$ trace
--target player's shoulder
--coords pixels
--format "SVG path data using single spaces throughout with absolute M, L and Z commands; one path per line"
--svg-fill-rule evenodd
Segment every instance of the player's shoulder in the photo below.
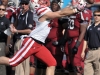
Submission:
M 76 14 L 77 17 L 87 16 L 91 17 L 89 16 L 92 16 L 92 11 L 88 9 L 85 9 L 85 10 Z
M 89 9 L 85 9 L 82 13 L 89 14 L 93 12 Z
M 34 12 L 39 16 L 41 16 L 45 14 L 50 11 L 52 10 L 48 7 L 38 7 L 37 10 L 36 8 Z
M 36 12 L 47 10 L 52 10 L 48 7 L 38 7 L 36 10 Z

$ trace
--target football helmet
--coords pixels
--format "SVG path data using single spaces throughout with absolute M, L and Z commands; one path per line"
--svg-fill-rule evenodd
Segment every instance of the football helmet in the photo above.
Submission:
M 86 5 L 86 1 L 84 0 L 72 0 L 72 6 L 76 8 L 80 11 L 80 10 L 84 10 L 84 9 Z
M 13 1 L 9 1 L 8 3 L 8 7 L 13 6 L 11 7 L 16 7 L 16 5 Z
M 30 0 L 30 8 L 34 10 L 35 9 L 39 7 L 40 6 L 50 6 L 50 0 Z

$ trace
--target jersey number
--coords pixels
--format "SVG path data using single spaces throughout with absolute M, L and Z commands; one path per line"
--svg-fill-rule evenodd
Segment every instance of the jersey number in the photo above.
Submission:
M 69 24 L 68 28 L 70 29 L 74 29 L 74 20 L 73 19 L 69 19 L 69 21 L 68 26 Z

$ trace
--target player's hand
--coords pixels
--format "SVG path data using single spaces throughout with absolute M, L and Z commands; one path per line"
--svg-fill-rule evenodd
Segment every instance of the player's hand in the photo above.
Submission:
M 84 60 L 85 54 L 85 52 L 82 52 L 81 55 L 82 60 Z
M 78 48 L 74 46 L 72 49 L 72 54 L 77 54 Z

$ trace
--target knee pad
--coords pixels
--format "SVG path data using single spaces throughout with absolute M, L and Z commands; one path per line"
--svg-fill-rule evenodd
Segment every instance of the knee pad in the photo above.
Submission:
M 75 72 L 83 74 L 83 68 L 80 66 L 75 66 L 74 69 Z

